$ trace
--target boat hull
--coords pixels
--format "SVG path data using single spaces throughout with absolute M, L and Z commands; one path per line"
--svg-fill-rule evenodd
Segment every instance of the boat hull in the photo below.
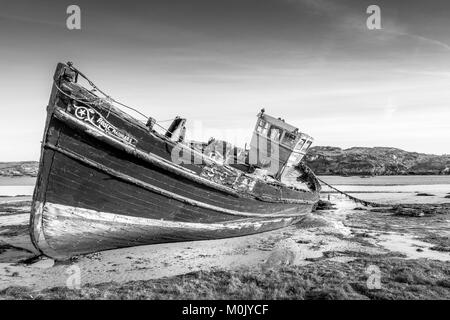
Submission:
M 72 256 L 98 251 L 134 246 L 173 242 L 216 239 L 249 235 L 282 228 L 302 220 L 302 214 L 292 217 L 270 218 L 248 218 L 232 220 L 216 223 L 177 222 L 160 219 L 140 218 L 56 204 L 48 202 L 44 204 L 36 203 L 36 214 L 42 216 L 42 226 L 35 228 L 41 232 L 35 235 L 40 249 L 45 255 L 62 260 Z M 306 207 L 305 213 L 309 211 Z
M 180 145 L 151 132 L 141 124 L 110 106 L 90 104 L 74 106 L 74 101 L 66 96 L 81 95 L 82 88 L 74 87 L 60 76 L 67 71 L 67 66 L 60 64 L 55 74 L 55 84 L 48 108 L 38 177 L 33 199 L 31 218 L 31 238 L 36 248 L 46 255 L 58 259 L 65 259 L 75 255 L 130 246 L 170 242 L 214 239 L 240 236 L 278 229 L 299 221 L 310 212 L 318 197 L 318 193 L 295 190 L 279 185 L 274 186 L 224 165 L 205 159 L 199 164 L 173 162 L 173 150 Z M 86 100 L 89 93 L 84 93 L 80 99 Z M 68 93 L 61 92 L 65 84 Z

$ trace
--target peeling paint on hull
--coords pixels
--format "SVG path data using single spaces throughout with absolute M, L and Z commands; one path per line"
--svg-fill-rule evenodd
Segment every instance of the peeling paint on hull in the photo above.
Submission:
M 264 219 L 244 219 L 208 224 L 200 223 L 178 222 L 132 217 L 50 203 L 37 207 L 42 208 L 43 226 L 39 235 L 41 251 L 46 255 L 58 259 L 65 259 L 71 256 L 116 248 L 159 243 L 214 239 L 241 236 L 263 232 L 285 227 L 302 219 L 302 215 L 295 217 Z
M 55 73 L 55 83 L 47 111 L 47 118 L 42 146 L 39 171 L 34 194 L 30 224 L 32 241 L 36 248 L 46 255 L 58 259 L 63 259 L 76 255 L 123 247 L 168 242 L 214 239 L 247 235 L 281 228 L 298 221 L 311 210 L 318 198 L 318 191 L 307 192 L 272 183 L 207 158 L 200 164 L 175 164 L 171 159 L 172 150 L 179 144 L 153 132 L 115 107 L 105 103 L 93 103 L 85 107 L 73 107 L 73 101 L 55 87 L 57 85 L 75 95 L 83 102 L 93 98 L 91 93 L 67 80 L 68 69 L 66 65 L 59 64 Z M 86 121 L 86 113 L 96 116 Z M 212 177 L 204 172 L 213 172 Z M 83 116 L 76 114 L 83 111 Z

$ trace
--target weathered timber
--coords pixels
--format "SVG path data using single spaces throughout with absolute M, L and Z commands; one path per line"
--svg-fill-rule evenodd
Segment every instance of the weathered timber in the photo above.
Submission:
M 54 75 L 54 84 L 48 107 L 38 176 L 33 199 L 31 219 L 31 236 L 33 243 L 43 254 L 59 259 L 64 259 L 74 255 L 129 246 L 178 241 L 203 240 L 240 236 L 272 230 L 286 226 L 302 219 L 318 200 L 318 190 L 307 191 L 280 182 L 269 176 L 254 175 L 211 158 L 191 148 L 186 144 L 171 140 L 171 134 L 163 135 L 151 130 L 140 122 L 76 83 L 78 77 L 77 70 L 65 64 L 59 64 Z M 198 155 L 201 161 L 197 163 L 177 163 L 172 160 L 172 153 L 179 149 Z

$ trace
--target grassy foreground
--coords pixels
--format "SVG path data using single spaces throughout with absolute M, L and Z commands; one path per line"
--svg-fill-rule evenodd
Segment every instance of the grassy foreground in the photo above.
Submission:
M 330 261 L 323 261 L 303 266 L 289 266 L 273 269 L 197 272 L 175 277 L 153 280 L 128 282 L 124 284 L 110 283 L 83 286 L 79 291 L 61 287 L 52 288 L 37 292 L 24 287 L 10 287 L 0 292 L 0 299 L 450 299 L 450 263 L 424 259 L 408 260 L 397 258 L 361 258 L 351 262 L 345 263 Z M 371 264 L 377 267 L 381 270 L 381 289 L 369 289 L 366 283 L 368 278 L 367 269 Z

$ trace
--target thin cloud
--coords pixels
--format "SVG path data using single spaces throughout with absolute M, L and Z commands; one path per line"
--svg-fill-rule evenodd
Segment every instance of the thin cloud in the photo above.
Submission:
M 354 9 L 344 5 L 325 0 L 286 0 L 288 3 L 307 8 L 317 14 L 325 15 L 336 20 L 339 27 L 344 28 L 351 28 L 360 31 L 367 31 L 367 28 L 364 22 L 366 17 L 365 14 L 358 11 L 358 14 Z M 431 38 L 409 32 L 408 32 L 406 27 L 396 24 L 391 21 L 387 21 L 385 17 L 382 16 L 382 28 L 379 32 L 395 36 L 405 36 L 418 41 L 419 42 L 435 46 L 445 50 L 450 51 L 450 45 L 444 42 Z
M 450 72 L 440 71 L 429 71 L 413 70 L 409 70 L 397 69 L 399 70 L 394 70 L 395 72 L 400 73 L 418 75 L 431 76 L 435 77 L 446 78 L 450 78 Z
M 438 47 L 447 51 L 450 51 L 450 45 L 441 41 L 427 37 L 412 33 L 408 32 L 405 27 L 400 27 L 391 23 L 390 22 L 389 27 L 385 27 L 381 30 L 380 31 L 385 33 L 386 34 L 396 37 L 401 36 L 405 36 L 417 41 L 423 43 L 433 46 Z

